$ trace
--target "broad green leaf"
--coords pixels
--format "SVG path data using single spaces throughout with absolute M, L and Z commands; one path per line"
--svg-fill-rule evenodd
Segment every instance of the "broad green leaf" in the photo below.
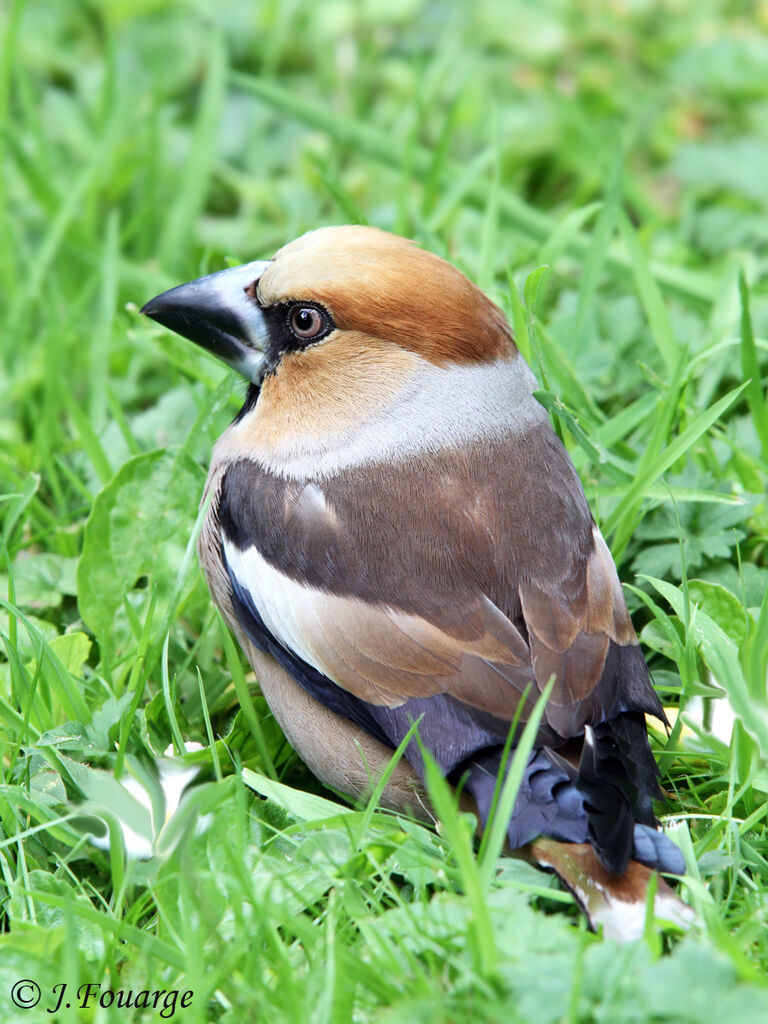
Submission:
M 61 605 L 63 596 L 75 596 L 77 592 L 76 583 L 76 573 L 77 559 L 46 552 L 18 557 L 13 564 L 13 573 L 16 603 L 21 607 L 37 609 L 42 608 L 56 608 Z M 0 573 L 0 593 L 7 593 L 8 576 Z
M 688 582 L 689 598 L 709 615 L 734 643 L 741 644 L 747 632 L 747 619 L 741 602 L 723 586 L 700 579 L 693 579 Z
M 78 596 L 80 612 L 87 625 L 108 649 L 119 652 L 133 635 L 125 606 L 126 599 L 136 610 L 145 607 L 153 586 L 157 591 L 158 611 L 154 620 L 160 624 L 173 594 L 179 567 L 182 563 L 189 538 L 194 527 L 202 484 L 202 471 L 188 456 L 158 450 L 130 459 L 96 498 L 85 528 L 83 549 L 78 568 Z
M 28 889 L 34 902 L 37 922 L 47 929 L 53 930 L 65 923 L 67 904 L 75 899 L 84 906 L 90 906 L 84 893 L 76 894 L 65 880 L 42 870 L 33 870 L 26 880 L 22 880 L 10 897 L 20 901 L 23 897 L 23 890 Z M 96 961 L 104 955 L 105 937 L 98 921 L 87 921 L 82 923 L 79 936 L 82 941 L 81 949 L 87 960 Z M 44 897 L 53 895 L 58 898 L 54 904 L 50 902 Z
M 85 633 L 76 631 L 58 636 L 48 641 L 48 646 L 58 657 L 66 671 L 72 675 L 77 676 L 81 674 L 84 665 L 88 659 L 92 644 L 90 639 Z
M 633 570 L 654 576 L 681 579 L 684 559 L 687 572 L 719 560 L 735 561 L 734 549 L 745 537 L 747 524 L 760 500 L 758 496 L 743 496 L 735 500 L 732 495 L 724 493 L 721 501 L 679 501 L 679 490 L 671 479 L 668 500 L 661 507 L 649 513 L 636 530 L 635 537 L 642 547 L 633 562 Z M 689 472 L 679 479 L 691 480 L 693 475 Z M 681 537 L 685 548 L 681 553 L 680 541 Z

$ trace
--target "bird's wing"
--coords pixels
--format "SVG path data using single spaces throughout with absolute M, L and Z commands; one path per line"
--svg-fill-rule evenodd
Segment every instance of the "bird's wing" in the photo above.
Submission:
M 489 602 L 478 601 L 475 609 L 467 609 L 467 628 L 449 632 L 424 618 L 389 607 L 323 593 L 265 569 L 253 550 L 242 554 L 225 542 L 224 554 L 233 589 L 232 605 L 240 625 L 253 642 L 272 653 L 304 688 L 336 712 L 352 719 L 389 745 L 396 746 L 415 719 L 422 718 L 419 736 L 448 774 L 479 747 L 503 743 L 523 693 L 534 678 L 524 643 L 511 625 Z M 533 704 L 528 694 L 520 718 L 526 720 Z M 549 743 L 557 740 L 545 727 L 544 734 Z
M 409 698 L 428 697 L 441 692 L 449 693 L 482 711 L 504 718 L 510 717 L 526 684 L 534 679 L 528 647 L 514 626 L 487 598 L 479 597 L 464 610 L 464 622 L 451 628 L 382 602 L 374 604 L 355 597 L 327 593 L 292 579 L 268 564 L 253 546 L 242 553 L 225 540 L 224 550 L 228 569 L 240 589 L 248 592 L 269 631 L 283 644 L 330 679 L 362 700 L 380 706 L 398 706 Z
M 658 711 L 610 555 L 591 518 L 581 487 L 565 452 L 547 426 L 533 452 L 530 438 L 526 453 L 485 449 L 444 454 L 427 465 L 369 468 L 311 484 L 283 479 L 246 460 L 232 464 L 223 477 L 219 510 L 226 567 L 236 595 L 236 614 L 294 659 L 333 686 L 332 699 L 343 714 L 372 717 L 389 742 L 396 744 L 416 717 L 423 716 L 420 735 L 446 771 L 470 753 L 504 739 L 525 689 L 532 684 L 520 720 L 526 721 L 535 698 L 554 674 L 555 685 L 546 710 L 539 741 L 556 747 L 585 726 L 626 710 Z

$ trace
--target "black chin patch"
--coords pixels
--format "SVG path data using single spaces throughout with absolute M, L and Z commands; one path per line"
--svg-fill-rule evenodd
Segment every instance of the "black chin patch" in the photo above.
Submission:
M 250 383 L 247 390 L 245 400 L 243 405 L 233 420 L 233 424 L 239 423 L 254 407 L 258 399 L 260 391 L 260 386 L 254 383 Z

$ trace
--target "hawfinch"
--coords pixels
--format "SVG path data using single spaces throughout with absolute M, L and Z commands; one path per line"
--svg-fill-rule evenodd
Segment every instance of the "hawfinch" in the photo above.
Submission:
M 651 869 L 682 874 L 683 855 L 658 829 L 652 805 L 660 793 L 657 768 L 647 739 L 645 714 L 665 720 L 633 628 L 611 555 L 590 511 L 575 468 L 533 393 L 538 383 L 518 351 L 501 310 L 451 264 L 404 239 L 370 227 L 350 226 L 313 230 L 279 250 L 273 259 L 227 269 L 165 292 L 146 304 L 143 313 L 215 354 L 250 381 L 244 406 L 215 446 L 206 491 L 210 503 L 198 547 L 210 591 L 253 666 L 271 710 L 294 748 L 320 781 L 354 798 L 371 788 L 416 720 L 417 728 L 380 801 L 390 809 L 427 809 L 422 746 L 475 810 L 482 828 L 491 811 L 504 745 L 520 703 L 520 729 L 551 678 L 554 682 L 508 825 L 509 845 L 559 872 L 595 922 L 609 923 L 597 903 L 642 904 Z M 678 902 L 662 881 L 658 898 Z

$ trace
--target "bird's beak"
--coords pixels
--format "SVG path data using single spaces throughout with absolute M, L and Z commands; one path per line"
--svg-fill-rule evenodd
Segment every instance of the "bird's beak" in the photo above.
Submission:
M 266 320 L 256 301 L 246 292 L 259 278 L 269 265 L 270 261 L 255 261 L 209 275 L 171 289 L 157 296 L 144 305 L 141 312 L 168 328 L 205 348 L 252 382 L 259 383 L 263 374 L 268 336 Z

